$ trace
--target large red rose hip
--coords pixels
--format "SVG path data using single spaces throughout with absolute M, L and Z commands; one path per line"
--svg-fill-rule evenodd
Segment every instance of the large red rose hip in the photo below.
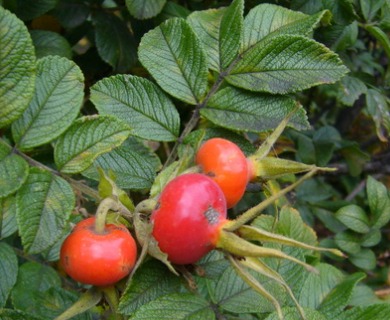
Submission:
M 153 212 L 151 216 L 151 221 L 153 224 L 153 230 L 152 235 L 158 242 L 159 248 L 168 255 L 168 259 L 175 264 L 191 264 L 197 261 L 214 248 L 219 237 L 219 230 L 226 220 L 226 201 L 223 193 L 217 184 L 211 179 L 205 175 L 197 173 L 184 174 L 175 178 L 166 185 L 159 198 L 157 207 Z
M 65 240 L 61 248 L 60 255 L 60 262 L 65 272 L 73 279 L 81 283 L 102 286 L 110 285 L 115 283 L 128 275 L 133 268 L 135 264 L 137 256 L 137 249 L 135 241 L 126 227 L 122 225 L 106 224 L 103 233 L 97 233 L 95 229 L 95 218 L 93 217 L 82 221 L 77 225 L 69 236 Z

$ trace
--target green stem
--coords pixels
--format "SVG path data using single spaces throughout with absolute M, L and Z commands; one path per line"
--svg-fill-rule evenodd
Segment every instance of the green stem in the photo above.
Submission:
M 94 189 L 93 189 L 86 185 L 78 181 L 66 176 L 62 176 L 60 172 L 41 163 L 30 157 L 19 150 L 15 148 L 14 147 L 13 152 L 18 155 L 25 159 L 30 165 L 47 171 L 58 176 L 60 176 L 69 182 L 73 188 L 83 193 L 84 194 L 89 196 L 97 201 L 98 201 L 102 200 L 98 192 Z
M 190 119 L 187 123 L 180 136 L 175 144 L 172 149 L 169 156 L 164 165 L 164 169 L 171 164 L 175 159 L 177 155 L 178 148 L 182 143 L 187 135 L 195 128 L 199 120 L 200 116 L 200 110 L 205 107 L 210 99 L 217 91 L 228 73 L 228 71 L 220 73 L 217 79 L 207 94 L 203 101 L 197 104 L 192 115 Z
M 118 313 L 119 299 L 117 291 L 115 287 L 116 286 L 110 286 L 101 288 L 105 298 L 109 305 L 112 312 L 112 314 L 115 320 L 122 320 L 123 316 L 122 315 Z
M 118 211 L 118 203 L 114 200 L 111 198 L 104 198 L 100 203 L 97 209 L 95 217 L 95 232 L 98 234 L 103 234 L 105 230 L 107 212 L 110 210 Z
M 224 229 L 228 231 L 235 231 L 241 226 L 257 217 L 261 212 L 275 201 L 286 194 L 294 189 L 299 185 L 306 180 L 310 178 L 316 173 L 318 169 L 314 167 L 314 169 L 310 171 L 294 183 L 283 189 L 279 192 L 271 196 L 260 203 L 254 207 L 251 208 L 234 220 L 229 221 L 225 226 Z

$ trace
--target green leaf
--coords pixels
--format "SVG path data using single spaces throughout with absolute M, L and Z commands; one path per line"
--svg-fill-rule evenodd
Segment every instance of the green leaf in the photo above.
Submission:
M 297 210 L 288 206 L 283 206 L 279 214 L 279 218 L 276 224 L 273 217 L 266 215 L 262 215 L 255 219 L 253 226 L 267 230 L 265 231 L 273 232 L 310 245 L 317 245 L 317 238 L 315 232 L 310 227 L 305 224 Z M 293 292 L 299 291 L 302 286 L 302 282 L 306 279 L 307 275 L 302 266 L 299 265 L 291 261 L 273 258 L 265 258 L 264 260 L 267 264 L 281 275 L 289 285 Z M 304 260 L 305 258 L 304 254 L 311 253 L 311 251 L 284 245 L 269 243 L 264 243 L 265 246 L 281 250 L 283 252 L 300 260 Z
M 119 312 L 126 315 L 131 315 L 144 305 L 145 305 L 165 295 L 176 292 L 179 290 L 181 284 L 180 279 L 171 272 L 161 263 L 156 260 L 150 260 L 144 264 L 137 272 L 121 297 L 119 307 Z
M 180 125 L 180 117 L 174 105 L 165 93 L 157 86 L 148 80 L 143 78 L 129 75 L 119 75 L 103 79 L 91 87 L 91 100 L 97 108 L 100 114 L 108 114 L 113 115 L 124 121 L 133 129 L 132 134 L 145 139 L 160 141 L 172 141 L 176 139 L 179 133 Z
M 77 116 L 83 101 L 84 91 L 84 78 L 82 72 L 74 62 L 62 57 L 54 56 L 47 56 L 37 61 L 37 69 L 36 90 L 33 98 L 28 107 L 20 118 L 12 124 L 12 133 L 15 141 L 20 149 L 27 149 L 41 145 L 52 141 L 64 132 L 72 123 Z
M 55 32 L 43 30 L 31 30 L 30 33 L 35 49 L 35 53 L 37 58 L 41 58 L 48 55 L 56 55 L 64 57 L 70 59 L 72 58 L 72 50 L 70 45 L 68 41 L 64 37 L 59 34 Z
M 17 221 L 22 242 L 25 250 L 29 253 L 39 253 L 51 246 L 59 238 L 74 207 L 75 203 L 75 196 L 71 187 L 64 179 L 44 171 L 34 168 L 32 168 L 25 184 L 17 191 Z
M 379 27 L 373 26 L 368 26 L 367 25 L 366 30 L 377 39 L 382 46 L 386 53 L 387 57 L 390 57 L 390 40 L 386 33 L 381 29 Z
M 0 272 L 3 276 L 0 279 L 0 308 L 3 308 L 6 304 L 9 295 L 12 289 L 15 284 L 17 279 L 18 269 L 18 262 L 17 257 L 14 251 L 10 246 L 5 243 L 0 243 Z
M 360 207 L 356 205 L 353 204 L 340 208 L 335 214 L 336 218 L 341 222 L 347 227 L 352 230 L 359 233 L 366 233 L 370 230 L 369 224 L 369 220 L 364 210 Z
M 349 306 L 353 306 L 358 307 L 367 306 L 378 303 L 382 303 L 383 302 L 381 299 L 377 297 L 375 293 L 374 288 L 372 288 L 368 285 L 363 283 L 359 283 L 354 289 L 351 297 L 349 301 Z
M 178 18 L 172 18 L 163 23 L 158 27 L 145 34 L 141 40 L 138 53 L 140 61 L 164 90 L 178 99 L 191 104 L 196 104 L 201 101 L 206 92 L 207 86 L 207 63 L 205 54 L 201 43 L 185 20 Z
M 149 303 L 142 306 L 138 310 L 132 317 L 133 320 L 162 320 L 181 319 L 196 320 L 215 319 L 215 315 L 211 307 L 207 301 L 200 296 L 189 293 L 170 293 L 172 294 L 165 295 Z
M 358 234 L 354 232 L 348 231 L 344 231 L 336 234 L 335 238 L 335 242 L 340 249 L 350 254 L 357 254 L 360 252 L 361 248 L 361 235 Z
M 220 57 L 220 70 L 226 69 L 236 58 L 238 54 L 242 38 L 243 20 L 244 0 L 234 0 L 224 13 L 221 21 L 219 37 Z
M 15 308 L 26 312 L 30 312 L 34 314 L 36 310 L 34 310 L 36 306 L 33 302 L 35 302 L 33 298 L 34 295 L 54 287 L 61 287 L 61 279 L 54 269 L 46 265 L 35 262 L 27 262 L 20 266 L 17 281 L 11 293 L 12 302 Z
M 244 21 L 244 36 L 243 43 L 241 47 L 241 54 L 251 47 L 255 45 L 261 40 L 267 36 L 273 36 L 281 34 L 294 34 L 306 36 L 310 36 L 314 28 L 321 22 L 328 23 L 330 19 L 330 11 L 322 11 L 310 16 L 298 11 L 293 11 L 283 7 L 271 4 L 260 4 L 250 10 Z
M 377 13 L 383 6 L 386 0 L 360 0 L 360 7 L 364 17 L 366 21 L 370 21 L 374 18 Z
M 376 258 L 375 254 L 372 250 L 368 249 L 362 249 L 358 254 L 349 256 L 349 260 L 356 266 L 362 269 L 367 270 L 372 270 L 375 268 L 376 264 Z
M 371 247 L 375 246 L 380 243 L 380 242 L 382 238 L 382 234 L 380 230 L 381 229 L 372 229 L 374 230 L 370 230 L 369 233 L 365 234 L 363 238 L 361 240 L 361 245 L 364 247 Z
M 371 115 L 376 127 L 377 135 L 382 142 L 387 142 L 387 136 L 390 132 L 390 111 L 389 104 L 385 95 L 375 89 L 367 89 L 366 101 L 368 113 Z
M 24 312 L 17 310 L 12 309 L 8 309 L 2 308 L 4 309 L 0 309 L 0 318 L 3 320 L 23 320 L 27 319 L 32 320 L 43 320 L 43 319 L 32 314 L 28 314 Z
M 187 20 L 191 27 L 199 38 L 204 48 L 207 58 L 208 68 L 215 71 L 220 71 L 221 64 L 220 59 L 221 55 L 220 50 L 220 33 L 221 21 L 227 9 L 226 7 L 221 7 L 223 8 L 205 10 L 201 11 L 194 11 L 188 16 Z
M 126 0 L 126 5 L 131 15 L 138 19 L 148 19 L 154 17 L 160 13 L 164 6 L 166 2 L 166 0 L 151 0 L 147 1 L 141 0 Z
M 363 94 L 367 93 L 367 87 L 363 81 L 356 77 L 349 76 L 345 76 L 340 82 L 341 86 L 342 86 L 340 91 L 339 92 L 339 98 L 342 103 L 348 106 L 352 106 L 357 99 Z
M 233 268 L 229 267 L 224 271 L 216 281 L 208 282 L 209 292 L 214 303 L 224 310 L 234 313 L 259 313 L 274 312 L 274 306 L 265 298 L 255 291 L 240 277 L 237 274 Z M 275 296 L 279 302 L 284 299 L 285 295 L 282 288 L 277 284 L 264 277 L 257 274 L 251 273 L 256 279 L 258 279 L 268 292 Z
M 77 300 L 77 295 L 71 292 L 61 288 L 61 280 L 55 270 L 47 266 L 33 262 L 28 262 L 21 266 L 19 272 L 17 282 L 12 292 L 12 301 L 15 308 L 25 312 L 30 313 L 43 319 L 54 319 Z M 89 314 L 85 314 L 71 318 L 75 320 L 81 320 L 90 319 Z
M 341 271 L 334 267 L 325 263 L 322 263 L 316 266 L 316 268 L 319 272 L 319 274 L 308 274 L 304 281 L 301 285 L 301 290 L 299 296 L 299 302 L 303 307 L 307 307 L 313 309 L 317 309 L 321 304 L 325 298 L 332 290 L 335 287 L 340 283 L 341 283 L 344 277 Z
M 0 199 L 0 239 L 6 238 L 15 233 L 18 229 L 16 218 L 16 200 L 15 196 L 11 196 L 6 198 Z
M 389 222 L 390 218 L 390 197 L 386 186 L 371 176 L 367 177 L 367 196 L 370 209 L 372 217 L 371 220 L 371 227 L 374 228 L 379 229 L 384 226 Z
M 102 11 L 96 11 L 92 16 L 92 20 L 95 26 L 95 39 L 98 52 L 103 61 L 111 65 L 116 72 L 121 73 L 129 72 L 130 68 L 136 63 L 136 44 L 133 36 L 127 26 L 125 22 L 115 15 L 113 14 Z
M 302 318 L 299 314 L 297 309 L 292 307 L 285 307 L 287 308 L 282 308 L 282 311 L 284 316 L 283 320 L 297 320 Z M 303 309 L 305 313 L 306 319 L 315 320 L 329 320 L 323 314 L 315 310 L 306 308 L 303 308 Z M 275 312 L 270 315 L 263 320 L 279 320 L 278 314 Z
M 69 129 L 58 140 L 55 145 L 54 152 L 55 162 L 63 173 L 77 173 L 82 171 L 89 167 L 98 156 L 115 148 L 122 144 L 128 137 L 132 130 L 123 122 L 111 116 L 85 116 L 75 121 Z
M 115 181 L 119 188 L 136 190 L 149 189 L 154 181 L 157 172 L 161 165 L 159 158 L 140 142 L 136 140 L 132 140 L 128 139 L 121 146 L 107 153 L 101 155 L 95 160 L 93 165 L 81 173 L 91 179 L 99 180 L 99 176 L 97 168 L 100 168 L 107 172 L 111 172 L 115 177 Z
M 27 107 L 34 93 L 35 75 L 35 57 L 33 44 L 27 29 L 23 22 L 18 19 L 11 13 L 0 6 L 0 84 L 0 128 L 8 125 L 20 116 Z
M 363 273 L 355 273 L 345 278 L 342 282 L 332 289 L 332 290 L 325 298 L 322 302 L 318 309 L 322 313 L 330 319 L 335 318 L 341 314 L 345 307 L 347 307 L 353 291 L 358 282 L 365 278 L 367 276 Z
M 153 198 L 159 195 L 160 193 L 168 182 L 178 175 L 180 168 L 180 162 L 176 161 L 175 161 L 159 173 L 154 181 L 150 191 L 150 197 Z
M 313 40 L 297 35 L 279 35 L 272 37 L 267 37 L 246 51 L 242 58 L 234 67 L 226 79 L 232 85 L 245 89 L 258 92 L 264 91 L 269 93 L 284 94 L 306 89 L 317 85 L 336 82 L 349 70 L 343 64 L 337 55 L 321 44 Z
M 390 312 L 390 305 L 388 304 L 376 304 L 372 305 L 363 307 L 357 307 L 347 310 L 344 314 L 344 318 L 342 319 L 349 320 L 366 320 L 370 319 L 381 320 L 388 320 L 388 319 Z
M 16 0 L 17 6 L 16 15 L 21 19 L 25 21 L 30 20 L 31 20 L 44 14 L 55 7 L 58 1 L 59 0 Z
M 12 153 L 9 147 L 0 142 L 0 198 L 5 197 L 13 193 L 19 189 L 23 184 L 26 180 L 28 175 L 29 169 L 28 163 L 21 157 Z
M 201 109 L 201 115 L 219 126 L 234 130 L 256 132 L 260 132 L 275 128 L 290 112 L 296 108 L 296 102 L 290 97 L 277 96 L 264 94 L 256 94 L 231 87 L 227 87 L 219 91 L 211 97 L 209 101 L 205 107 Z M 306 129 L 310 127 L 304 109 L 301 108 L 290 118 L 289 125 L 298 129 Z
M 83 2 L 79 1 L 59 0 L 57 5 L 54 10 L 51 11 L 51 15 L 52 15 L 60 22 L 63 27 L 67 29 L 71 29 L 81 25 L 86 20 L 89 15 L 92 8 L 88 6 L 88 3 Z

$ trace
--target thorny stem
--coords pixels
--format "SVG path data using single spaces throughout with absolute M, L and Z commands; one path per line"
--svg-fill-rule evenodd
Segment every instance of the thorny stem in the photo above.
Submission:
M 229 74 L 231 70 L 235 65 L 241 58 L 240 54 L 231 64 L 231 65 L 219 74 L 217 79 L 203 100 L 197 104 L 192 115 L 190 119 L 187 123 L 180 136 L 173 147 L 164 165 L 164 168 L 170 165 L 175 159 L 177 155 L 178 148 L 183 142 L 185 138 L 196 126 L 199 120 L 200 116 L 200 110 L 205 107 L 212 96 L 216 93 L 223 82 L 225 77 Z
M 22 152 L 15 148 L 13 148 L 13 152 L 18 155 L 25 159 L 30 165 L 43 169 L 63 178 L 69 182 L 73 188 L 92 198 L 97 201 L 101 200 L 99 193 L 95 190 L 84 184 L 82 182 L 78 181 L 66 176 L 62 176 L 61 173 L 56 170 L 45 165 L 35 160 Z
M 312 177 L 318 170 L 318 168 L 314 168 L 314 169 L 310 171 L 294 183 L 283 189 L 279 192 L 271 196 L 263 201 L 257 205 L 248 210 L 244 213 L 234 220 L 232 220 L 226 224 L 225 230 L 230 231 L 235 231 L 241 226 L 257 217 L 259 213 L 263 211 L 267 207 L 282 196 L 283 196 L 294 189 L 300 184 L 306 180 Z

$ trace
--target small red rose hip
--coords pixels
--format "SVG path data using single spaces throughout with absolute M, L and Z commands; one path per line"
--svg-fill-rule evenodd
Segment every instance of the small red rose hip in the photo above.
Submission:
M 184 174 L 175 178 L 168 183 L 160 194 L 157 207 L 152 213 L 151 218 L 153 225 L 152 235 L 157 240 L 160 250 L 167 254 L 169 261 L 175 264 L 191 264 L 196 262 L 214 248 L 219 238 L 220 229 L 226 221 L 226 201 L 223 193 L 218 185 L 206 175 L 197 173 Z
M 234 207 L 242 197 L 245 191 L 248 181 L 250 175 L 248 167 L 248 162 L 245 155 L 236 144 L 228 140 L 221 138 L 212 138 L 203 143 L 197 152 L 195 161 L 201 168 L 203 173 L 204 173 L 211 177 L 220 187 L 225 195 L 228 209 Z
M 65 272 L 73 279 L 81 283 L 99 286 L 105 286 L 113 284 L 117 282 L 129 274 L 135 264 L 137 256 L 137 247 L 134 239 L 127 228 L 123 225 L 106 224 L 103 232 L 98 234 L 95 230 L 95 216 L 82 221 L 77 225 L 65 240 L 61 247 L 60 256 L 60 262 Z

